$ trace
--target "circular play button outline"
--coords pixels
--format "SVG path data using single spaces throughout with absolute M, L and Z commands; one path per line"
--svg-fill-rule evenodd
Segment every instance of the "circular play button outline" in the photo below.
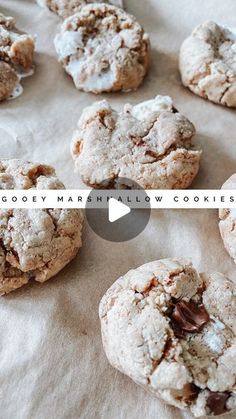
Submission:
M 137 184 L 131 180 L 126 178 L 120 178 L 119 183 L 123 185 L 131 185 L 133 189 L 122 189 L 110 190 L 92 189 L 88 198 L 85 210 L 86 218 L 91 229 L 100 237 L 105 240 L 112 242 L 123 242 L 131 240 L 138 236 L 145 228 L 149 222 L 151 209 L 150 206 L 150 200 L 145 191 Z M 109 184 L 109 180 L 107 180 L 105 184 Z

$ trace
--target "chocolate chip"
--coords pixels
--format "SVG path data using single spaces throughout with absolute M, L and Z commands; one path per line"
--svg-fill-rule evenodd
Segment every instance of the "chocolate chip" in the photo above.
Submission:
M 199 388 L 195 385 L 191 383 L 190 383 L 186 385 L 184 389 L 183 400 L 184 401 L 189 404 L 190 404 L 195 401 L 200 391 L 200 388 Z
M 179 112 L 173 105 L 172 107 L 172 112 L 174 113 L 178 113 Z
M 229 393 L 225 392 L 210 392 L 210 393 L 207 400 L 207 405 L 210 410 L 210 412 L 214 414 L 215 415 L 220 415 L 226 412 L 227 412 L 226 403 L 230 395 Z
M 177 331 L 181 330 L 185 332 L 194 333 L 199 332 L 201 329 L 210 319 L 209 315 L 205 308 L 203 304 L 198 304 L 191 301 L 187 302 L 183 301 L 178 301 L 175 305 L 174 309 L 171 315 L 172 322 L 174 327 Z
M 174 333 L 175 336 L 180 339 L 183 339 L 185 335 L 184 331 L 179 327 L 178 327 L 177 323 L 173 321 L 172 324 L 172 326 Z

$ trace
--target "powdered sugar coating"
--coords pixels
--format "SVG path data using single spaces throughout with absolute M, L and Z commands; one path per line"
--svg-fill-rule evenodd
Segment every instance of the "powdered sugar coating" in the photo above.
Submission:
M 20 84 L 21 77 L 22 78 L 33 74 L 33 57 L 35 45 L 33 37 L 18 30 L 14 19 L 10 17 L 7 17 L 0 13 L 0 101 L 5 99 L 17 97 L 24 91 Z
M 119 183 L 119 178 L 128 178 L 138 183 L 142 187 L 148 189 L 158 189 L 185 188 L 189 186 L 198 172 L 201 151 L 194 148 L 192 139 L 195 132 L 193 124 L 178 112 L 173 106 L 172 99 L 167 96 L 158 96 L 154 99 L 135 106 L 127 105 L 119 112 L 113 109 L 109 103 L 105 100 L 95 103 L 83 111 L 78 123 L 78 129 L 74 134 L 71 147 L 72 155 L 75 162 L 75 169 L 80 175 L 85 183 L 96 188 L 108 187 L 105 181 L 109 180 L 110 187 L 116 188 Z
M 214 102 L 230 107 L 236 107 L 236 35 L 235 37 L 236 30 L 222 26 L 214 22 L 209 21 L 199 25 L 193 32 L 184 42 L 181 48 L 180 55 L 180 68 L 183 84 L 196 94 Z
M 236 264 L 236 209 L 221 209 L 219 212 L 220 219 L 219 226 L 220 232 L 226 249 L 230 255 L 234 260 Z M 229 189 L 236 190 L 236 174 L 234 174 L 226 181 L 222 187 L 222 189 L 231 190 Z
M 61 27 L 61 31 L 55 38 L 54 44 L 60 61 L 65 69 L 72 77 L 76 87 L 81 90 L 96 93 L 136 89 L 142 82 L 148 70 L 150 46 L 148 36 L 137 21 L 134 16 L 130 15 L 120 8 L 106 4 L 100 4 L 96 3 L 85 6 L 76 14 L 66 19 Z
M 6 294 L 27 283 L 32 279 L 43 282 L 55 275 L 67 264 L 74 258 L 82 244 L 81 241 L 81 233 L 83 216 L 80 210 L 68 209 L 14 209 L 6 210 L 2 209 L 0 212 L 0 295 Z M 53 168 L 49 166 L 20 161 L 21 160 L 0 160 L 0 189 L 61 189 L 65 187 L 58 179 Z
M 234 284 L 220 273 L 199 275 L 189 260 L 181 259 L 166 259 L 146 264 L 129 272 L 114 283 L 101 300 L 99 311 L 104 349 L 112 366 L 129 376 L 136 382 L 166 402 L 182 409 L 189 409 L 197 417 L 213 414 L 208 405 L 208 398 L 214 392 L 227 392 L 227 409 L 234 408 L 236 371 L 234 359 L 236 352 L 236 296 Z M 209 320 L 201 330 L 196 333 L 186 333 L 178 335 L 171 319 L 171 314 L 173 307 L 179 301 L 192 301 L 198 304 L 203 304 L 209 315 Z M 160 298 L 163 294 L 166 298 Z
M 64 19 L 78 12 L 83 7 L 88 4 L 93 3 L 109 3 L 122 8 L 123 6 L 123 0 L 36 0 L 36 2 L 40 5 L 38 6 L 44 7 L 57 14 Z

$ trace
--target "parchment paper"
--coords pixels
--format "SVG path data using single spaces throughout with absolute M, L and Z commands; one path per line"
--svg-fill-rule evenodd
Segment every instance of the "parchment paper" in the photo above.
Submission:
M 102 349 L 98 316 L 98 307 L 100 299 L 110 285 L 122 274 L 128 270 L 149 261 L 165 257 L 184 256 L 192 258 L 195 267 L 202 271 L 221 271 L 235 281 L 235 266 L 224 249 L 219 233 L 217 210 L 155 210 L 145 231 L 137 238 L 124 244 L 112 244 L 97 237 L 85 223 L 83 235 L 84 244 L 76 259 L 55 278 L 43 285 L 34 283 L 0 299 L 0 419 L 119 419 L 167 419 L 192 418 L 187 414 L 166 406 L 135 385 L 131 380 L 110 367 Z M 198 132 L 197 138 L 204 149 L 200 173 L 193 185 L 194 188 L 219 188 L 228 177 L 236 171 L 236 124 L 235 111 L 214 105 L 197 97 L 181 86 L 177 65 L 178 50 L 183 39 L 190 33 L 194 26 L 209 18 L 231 26 L 235 26 L 236 0 L 126 0 L 127 10 L 136 15 L 151 36 L 153 61 L 150 73 L 142 87 L 135 93 L 106 95 L 118 109 L 124 101 L 133 103 L 148 99 L 157 94 L 170 94 L 174 99 L 176 107 L 194 122 Z M 71 80 L 57 62 L 53 45 L 53 39 L 59 27 L 59 18 L 38 7 L 33 0 L 0 0 L 0 8 L 5 14 L 15 16 L 20 27 L 37 35 L 36 74 L 24 82 L 25 93 L 19 99 L 0 104 L 0 137 L 2 158 L 22 158 L 52 164 L 68 188 L 82 188 L 80 180 L 73 172 L 73 164 L 69 150 L 70 139 L 82 109 L 97 99 L 94 95 L 77 92 Z

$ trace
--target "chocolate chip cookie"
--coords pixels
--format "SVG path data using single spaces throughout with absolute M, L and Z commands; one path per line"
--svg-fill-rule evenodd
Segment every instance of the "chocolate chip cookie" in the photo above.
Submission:
M 95 3 L 83 7 L 79 12 L 65 20 L 61 27 L 61 31 L 56 37 L 54 41 L 59 60 L 62 64 L 66 71 L 72 78 L 77 89 L 98 94 L 102 92 L 127 91 L 137 89 L 142 82 L 147 72 L 149 65 L 150 45 L 148 36 L 134 17 L 118 7 L 102 3 L 102 4 Z
M 167 403 L 182 409 L 188 409 L 197 417 L 208 415 L 219 415 L 236 408 L 236 289 L 234 284 L 221 273 L 200 274 L 194 269 L 190 261 L 181 259 L 166 259 L 148 263 L 129 272 L 114 283 L 101 300 L 99 311 L 104 349 L 111 365 L 130 377 L 137 383 Z
M 41 282 L 45 282 L 57 273 L 75 257 L 81 245 L 81 233 L 83 218 L 81 211 L 76 209 L 0 209 L 0 295 L 6 294 L 26 284 L 32 279 Z M 0 189 L 64 189 L 64 185 L 59 181 L 52 167 L 40 164 L 35 164 L 18 160 L 0 160 Z
M 183 84 L 196 94 L 218 104 L 230 107 L 236 107 L 236 29 L 227 28 L 211 21 L 209 21 L 198 26 L 188 38 L 184 42 L 180 51 L 180 70 Z
M 75 164 L 75 169 L 80 175 L 84 183 L 95 188 L 119 188 L 119 178 L 125 178 L 130 179 L 146 189 L 172 189 L 187 188 L 198 173 L 201 151 L 193 146 L 193 137 L 195 133 L 195 129 L 192 123 L 175 109 L 171 98 L 167 96 L 157 96 L 155 99 L 141 103 L 135 106 L 127 105 L 119 112 L 113 109 L 109 103 L 105 100 L 95 103 L 84 110 L 78 124 L 78 129 L 74 134 L 71 147 L 72 154 Z
M 7 17 L 0 13 L 0 101 L 10 98 L 18 97 L 23 91 L 20 81 L 23 78 L 33 74 L 33 57 L 35 46 L 33 37 L 20 31 L 16 27 L 15 20 L 11 17 Z
M 123 7 L 123 0 L 36 0 L 36 2 L 40 5 L 38 6 L 44 7 L 57 14 L 61 17 L 64 18 L 71 16 L 81 10 L 81 8 L 88 4 L 93 3 L 109 3 L 119 7 Z
M 226 249 L 230 255 L 234 260 L 236 264 L 236 209 L 221 209 L 219 212 L 220 219 L 219 226 L 220 232 Z M 236 190 L 236 174 L 234 174 L 226 181 L 222 187 L 222 189 L 229 189 Z

